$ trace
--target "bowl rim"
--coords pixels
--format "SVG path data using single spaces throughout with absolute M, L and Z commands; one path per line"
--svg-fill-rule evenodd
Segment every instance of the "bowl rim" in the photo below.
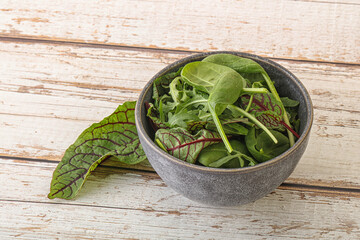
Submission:
M 277 163 L 293 153 L 298 149 L 307 138 L 310 133 L 314 118 L 312 101 L 306 88 L 296 76 L 287 69 L 279 64 L 267 58 L 248 53 L 235 51 L 212 51 L 210 52 L 205 52 L 194 54 L 178 60 L 168 65 L 153 76 L 144 87 L 140 94 L 135 107 L 135 121 L 138 133 L 151 147 L 155 151 L 166 159 L 175 164 L 191 168 L 194 170 L 207 172 L 220 173 L 239 173 L 241 172 L 246 173 L 258 170 Z M 141 112 L 144 107 L 144 98 L 151 89 L 152 91 L 152 85 L 155 79 L 173 70 L 174 67 L 177 67 L 192 61 L 196 61 L 214 54 L 231 54 L 256 60 L 266 63 L 277 69 L 279 69 L 284 73 L 302 90 L 302 94 L 305 99 L 305 104 L 308 111 L 307 122 L 301 135 L 294 145 L 283 153 L 274 158 L 271 159 L 253 166 L 249 166 L 241 168 L 213 168 L 189 163 L 179 159 L 171 155 L 160 148 L 155 143 L 146 132 L 145 128 L 141 122 Z

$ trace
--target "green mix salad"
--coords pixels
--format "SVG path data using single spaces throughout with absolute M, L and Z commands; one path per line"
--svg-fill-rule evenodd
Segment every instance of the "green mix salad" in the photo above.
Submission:
M 257 163 L 266 161 L 281 154 L 294 144 L 295 140 L 294 136 L 298 138 L 299 119 L 297 117 L 297 108 L 299 103 L 286 97 L 280 98 L 271 79 L 263 68 L 253 60 L 229 54 L 215 54 L 207 57 L 202 60 L 189 63 L 177 71 L 165 75 L 155 80 L 153 87 L 153 103 L 148 103 L 148 115 L 155 131 L 155 141 L 163 150 L 180 159 L 189 162 L 217 168 L 236 168 L 256 165 Z
M 238 168 L 255 165 L 275 157 L 282 153 L 294 144 L 300 124 L 297 114 L 298 102 L 286 97 L 280 97 L 275 88 L 273 82 L 263 68 L 253 60 L 229 54 L 214 54 L 207 57 L 201 61 L 191 62 L 176 71 L 160 77 L 153 82 L 153 102 L 146 103 L 148 118 L 155 132 L 155 142 L 166 152 L 186 162 L 217 168 Z M 67 150 L 54 172 L 50 188 L 49 198 L 73 199 L 77 194 L 89 175 L 100 163 L 109 158 L 128 164 L 136 164 L 146 160 L 146 156 L 142 148 L 136 131 L 134 111 L 136 102 L 132 101 L 123 103 L 109 116 L 87 128 Z

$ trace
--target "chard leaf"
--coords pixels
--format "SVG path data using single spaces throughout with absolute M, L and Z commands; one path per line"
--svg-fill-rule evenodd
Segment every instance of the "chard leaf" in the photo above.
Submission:
M 173 128 L 169 129 L 160 129 L 155 133 L 155 138 L 158 139 L 165 148 L 168 153 L 184 161 L 194 164 L 201 150 L 210 145 L 222 141 L 222 140 L 218 134 L 205 129 L 200 130 L 197 134 L 193 135 L 186 130 L 182 128 Z
M 135 125 L 135 119 L 134 114 L 135 106 L 135 102 L 126 102 L 116 109 L 114 113 L 104 119 L 100 122 L 92 125 L 82 133 L 74 143 L 66 151 L 61 161 L 56 168 L 53 174 L 50 191 L 47 197 L 51 199 L 56 198 L 71 199 L 76 196 L 91 172 L 103 161 L 109 157 L 113 157 L 121 162 L 129 164 L 135 164 L 147 159 L 140 144 Z

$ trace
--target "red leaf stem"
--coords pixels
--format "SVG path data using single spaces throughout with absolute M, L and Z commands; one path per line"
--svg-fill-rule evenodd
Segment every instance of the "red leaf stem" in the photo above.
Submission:
M 172 148 L 168 148 L 167 151 L 172 151 L 189 145 L 198 143 L 203 142 L 219 142 L 223 140 L 220 138 L 203 138 L 205 139 L 200 139 L 190 142 L 179 145 Z

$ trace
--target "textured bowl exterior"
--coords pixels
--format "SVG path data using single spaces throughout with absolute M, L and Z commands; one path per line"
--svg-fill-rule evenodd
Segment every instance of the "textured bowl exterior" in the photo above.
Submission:
M 295 168 L 306 148 L 313 119 L 313 109 L 310 97 L 305 88 L 297 78 L 285 68 L 270 60 L 255 55 L 238 52 L 208 52 L 190 56 L 182 59 L 168 66 L 155 75 L 143 89 L 138 100 L 135 111 L 135 119 L 140 141 L 149 161 L 154 169 L 166 184 L 189 199 L 209 205 L 220 206 L 235 206 L 245 204 L 256 200 L 263 197 L 275 189 L 288 178 Z M 152 84 L 155 79 L 167 73 L 175 71 L 180 67 L 189 62 L 201 60 L 210 54 L 227 53 L 249 58 L 259 63 L 267 72 L 273 81 L 275 81 L 275 85 L 281 96 L 288 96 L 300 102 L 299 109 L 299 115 L 301 123 L 300 130 L 300 136 L 295 145 L 282 154 L 268 161 L 255 166 L 233 169 L 226 169 L 212 168 L 191 164 L 178 159 L 160 149 L 153 141 L 153 132 L 147 118 L 144 103 L 152 101 Z

